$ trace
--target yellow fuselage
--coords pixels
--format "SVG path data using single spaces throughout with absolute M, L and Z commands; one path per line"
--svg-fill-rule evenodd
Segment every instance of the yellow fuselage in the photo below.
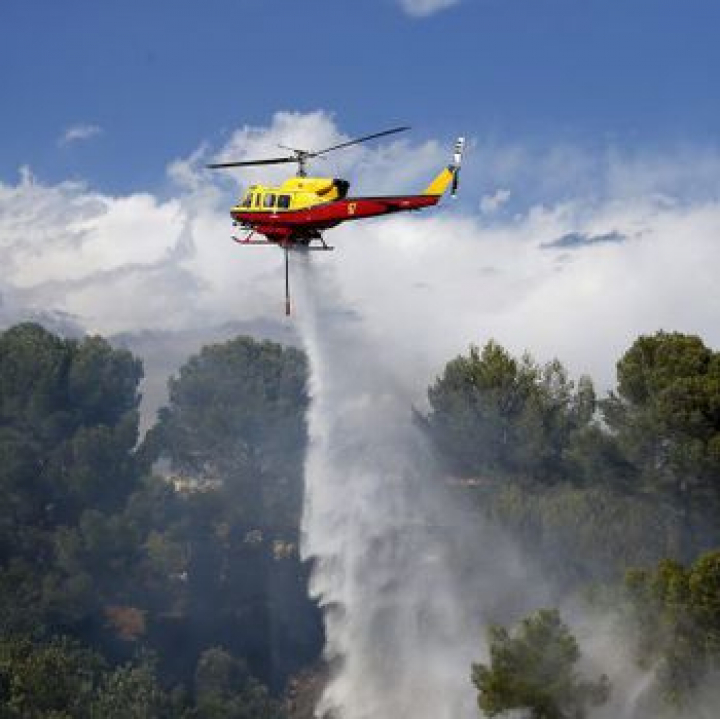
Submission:
M 303 209 L 324 203 L 339 199 L 346 193 L 346 187 L 342 188 L 334 178 L 320 178 L 294 177 L 287 180 L 278 187 L 258 185 L 252 185 L 236 206 L 231 211 L 244 212 L 279 212 Z

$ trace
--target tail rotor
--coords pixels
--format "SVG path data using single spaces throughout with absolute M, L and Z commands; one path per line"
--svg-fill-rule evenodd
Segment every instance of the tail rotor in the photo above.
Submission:
M 455 144 L 454 150 L 453 161 L 454 171 L 453 180 L 451 188 L 451 197 L 456 199 L 459 186 L 459 176 L 465 144 L 465 137 L 459 137 Z

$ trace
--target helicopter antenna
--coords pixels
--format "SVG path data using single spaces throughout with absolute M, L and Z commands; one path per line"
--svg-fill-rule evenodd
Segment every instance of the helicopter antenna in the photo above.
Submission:
M 307 166 L 308 160 L 324 155 L 330 152 L 384 136 L 409 130 L 410 126 L 401 126 L 351 140 L 317 151 L 311 151 L 279 145 L 281 148 L 293 152 L 292 156 L 279 157 L 256 160 L 238 161 L 216 163 L 205 165 L 210 169 L 221 169 L 234 167 L 268 165 L 290 163 L 298 164 L 297 176 L 304 178 L 307 174 Z

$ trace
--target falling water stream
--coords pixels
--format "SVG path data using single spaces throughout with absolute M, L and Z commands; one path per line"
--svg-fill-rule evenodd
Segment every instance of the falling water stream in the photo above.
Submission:
M 306 461 L 306 494 L 302 527 L 304 557 L 315 561 L 311 589 L 323 607 L 326 630 L 326 657 L 333 672 L 317 710 L 317 716 L 346 719 L 463 719 L 477 716 L 474 691 L 469 679 L 470 663 L 482 656 L 482 626 L 489 604 L 508 602 L 526 578 L 511 557 L 491 537 L 470 530 L 461 510 L 450 502 L 426 442 L 411 418 L 412 388 L 406 387 L 401 368 L 393 365 L 393 347 L 376 345 L 360 318 L 345 309 L 330 277 L 305 257 L 298 262 L 299 300 L 296 314 L 311 367 L 310 449 Z
M 343 299 L 328 266 L 301 255 L 293 265 L 299 291 L 295 317 L 309 358 L 311 376 L 309 422 L 310 443 L 305 465 L 305 499 L 302 523 L 302 554 L 313 562 L 311 590 L 323 609 L 326 639 L 325 657 L 331 673 L 315 712 L 318 719 L 476 719 L 479 715 L 470 673 L 473 661 L 487 661 L 485 631 L 489 623 L 511 624 L 539 607 L 563 604 L 502 531 L 490 526 L 476 506 L 465 506 L 478 492 L 468 493 L 446 481 L 411 410 L 420 386 L 433 378 L 408 377 L 401 358 L 408 355 L 390 339 L 376 340 L 372 327 Z M 664 714 L 649 672 L 637 670 L 615 617 L 588 614 L 571 598 L 564 606 L 586 649 L 590 676 L 609 673 L 614 687 L 610 703 L 592 712 L 597 719 L 655 719 Z M 714 674 L 681 715 L 685 719 L 717 717 L 718 693 Z M 417 353 L 434 346 L 429 322 L 427 336 L 417 336 Z M 506 716 L 526 717 L 522 710 Z M 390 310 L 385 325 L 393 325 Z

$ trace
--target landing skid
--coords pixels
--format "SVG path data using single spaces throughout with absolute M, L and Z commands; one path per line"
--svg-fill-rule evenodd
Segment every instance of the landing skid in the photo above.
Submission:
M 238 244 L 242 245 L 265 246 L 275 245 L 278 243 L 274 243 L 267 240 L 252 240 L 251 237 L 255 234 L 251 232 L 250 234 L 243 238 L 239 238 L 233 235 L 231 239 Z
M 314 251 L 333 251 L 336 247 L 323 244 L 322 246 L 300 245 L 295 245 L 290 247 L 289 249 L 295 251 L 301 252 Z

